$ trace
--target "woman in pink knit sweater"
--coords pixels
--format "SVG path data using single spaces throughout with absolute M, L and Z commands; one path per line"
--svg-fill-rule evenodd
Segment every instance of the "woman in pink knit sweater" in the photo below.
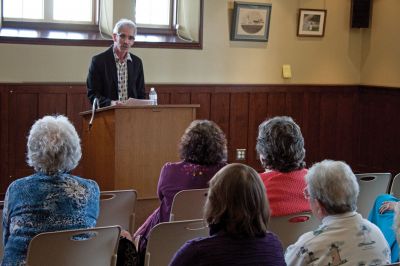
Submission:
M 304 160 L 305 156 L 304 141 L 300 128 L 291 117 L 282 116 L 269 119 L 260 124 L 256 148 L 262 164 L 266 171 L 260 174 L 267 191 L 267 196 L 270 204 L 271 216 L 282 216 L 297 213 L 304 211 L 310 211 L 310 207 L 308 202 L 303 195 L 303 191 L 306 186 L 304 177 L 307 172 Z

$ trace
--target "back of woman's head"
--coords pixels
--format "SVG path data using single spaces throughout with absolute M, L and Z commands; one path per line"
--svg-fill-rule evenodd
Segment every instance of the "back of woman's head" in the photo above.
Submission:
M 210 181 L 210 186 L 205 208 L 205 217 L 210 226 L 215 226 L 236 237 L 247 237 L 264 235 L 266 233 L 270 214 L 268 201 L 267 201 L 265 188 L 257 172 L 252 168 L 246 165 L 234 163 L 226 166 L 219 170 Z
M 207 120 L 195 120 L 188 127 L 183 135 L 179 146 L 180 158 L 185 161 L 202 165 L 214 165 L 226 160 L 227 156 L 226 138 L 221 129 L 214 122 Z
M 259 129 L 256 148 L 257 152 L 264 158 L 260 161 L 265 169 L 276 170 L 282 172 L 288 172 L 301 169 L 306 166 L 304 161 L 305 155 L 304 140 L 299 126 L 294 122 L 292 118 L 285 116 L 281 116 L 266 120 L 260 124 Z
M 81 157 L 80 139 L 73 125 L 69 122 L 68 118 L 62 115 L 56 116 L 46 116 L 36 121 L 30 131 L 27 144 L 27 163 L 35 169 L 36 171 L 51 175 L 62 172 L 66 172 L 70 171 L 76 167 Z

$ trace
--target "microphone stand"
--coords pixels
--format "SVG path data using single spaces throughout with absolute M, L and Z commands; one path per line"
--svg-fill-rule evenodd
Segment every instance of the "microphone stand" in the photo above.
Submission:
M 99 107 L 99 102 L 98 98 L 95 98 L 92 105 L 92 113 L 91 118 L 89 122 L 89 131 L 91 130 L 93 121 L 94 119 L 96 109 L 100 108 Z

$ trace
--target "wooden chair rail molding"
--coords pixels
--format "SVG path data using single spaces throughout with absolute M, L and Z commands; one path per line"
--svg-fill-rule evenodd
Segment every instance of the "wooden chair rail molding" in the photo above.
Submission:
M 200 104 L 197 113 L 197 119 L 210 119 L 216 122 L 227 135 L 229 150 L 229 161 L 246 163 L 261 171 L 255 150 L 255 146 L 258 126 L 265 118 L 280 115 L 291 115 L 302 129 L 306 145 L 306 160 L 308 168 L 313 163 L 326 158 L 343 160 L 349 163 L 355 172 L 390 172 L 396 175 L 400 170 L 400 142 L 396 140 L 400 130 L 400 88 L 391 88 L 375 86 L 349 85 L 272 85 L 268 84 L 256 85 L 243 84 L 239 85 L 191 84 L 148 84 L 147 89 L 154 86 L 157 91 L 159 104 Z M 25 162 L 26 150 L 26 137 L 33 122 L 44 115 L 57 113 L 67 115 L 81 134 L 82 130 L 80 112 L 89 109 L 90 105 L 86 97 L 86 85 L 81 83 L 0 83 L 0 114 L 1 118 L 0 129 L 0 193 L 4 193 L 9 183 L 18 178 L 33 173 Z M 236 149 L 246 149 L 246 159 L 242 161 L 236 160 Z M 83 170 L 81 165 L 75 170 L 75 174 L 82 174 Z

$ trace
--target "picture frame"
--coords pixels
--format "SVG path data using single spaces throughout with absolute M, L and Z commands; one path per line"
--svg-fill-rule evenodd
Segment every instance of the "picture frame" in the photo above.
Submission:
M 298 26 L 297 36 L 319 37 L 323 37 L 325 32 L 325 27 L 327 14 L 327 10 L 323 9 L 299 9 Z
M 232 18 L 232 24 L 231 29 L 230 40 L 235 41 L 246 41 L 267 42 L 268 40 L 272 5 L 265 3 L 259 3 L 241 2 L 235 1 L 234 6 Z

